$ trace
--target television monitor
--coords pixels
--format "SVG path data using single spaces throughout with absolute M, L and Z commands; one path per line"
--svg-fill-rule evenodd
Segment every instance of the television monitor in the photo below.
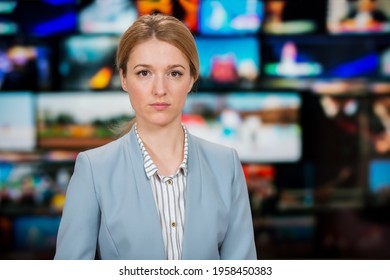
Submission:
M 224 85 L 248 88 L 253 87 L 260 74 L 260 68 L 259 43 L 257 38 L 253 37 L 216 38 L 206 37 L 195 37 L 200 59 L 200 78 L 199 82 L 201 86 L 220 87 Z
M 383 76 L 390 77 L 390 47 L 383 51 L 383 52 L 381 56 L 381 72 Z
M 22 33 L 22 34 L 42 37 L 55 36 L 69 34 L 76 31 L 77 23 L 77 19 L 76 8 L 77 0 L 39 0 L 35 1 L 18 1 L 14 11 L 14 18 L 18 26 L 18 34 Z
M 83 1 L 79 3 L 78 20 L 78 29 L 81 33 L 88 34 L 121 34 L 138 18 L 138 13 L 134 1 L 128 0 L 113 0 L 109 1 L 93 0 Z
M 380 72 L 379 76 L 384 80 L 388 81 L 388 79 L 390 76 L 390 39 L 386 37 L 387 38 L 383 40 L 377 39 L 375 40 L 376 50 L 380 57 Z
M 368 117 L 369 125 L 367 133 L 370 137 L 368 139 L 372 154 L 379 157 L 386 157 L 390 156 L 390 136 L 389 138 L 390 130 L 390 97 L 387 95 L 382 96 L 379 94 L 376 96 L 372 96 L 368 104 Z
M 381 192 L 387 191 L 390 196 L 390 172 L 388 172 L 390 167 L 390 160 L 388 159 L 377 159 L 375 160 L 370 161 L 369 166 L 369 189 L 371 193 L 377 193 L 377 194 Z
M 2 205 L 33 207 L 39 206 L 46 207 L 51 210 L 55 210 L 56 206 L 55 198 L 65 194 L 69 182 L 74 168 L 75 156 L 72 161 L 61 161 L 61 164 L 43 164 L 39 159 L 20 162 L 6 160 L 0 159 L 0 200 Z M 46 158 L 41 160 L 47 160 Z
M 97 93 L 63 92 L 61 94 L 55 93 L 39 93 L 37 96 L 37 118 L 38 140 L 38 146 L 43 149 L 62 149 L 77 150 L 99 146 L 107 143 L 115 139 L 115 134 L 112 129 L 122 121 L 131 119 L 134 115 L 127 94 L 122 92 L 101 92 Z
M 35 113 L 35 106 L 33 93 L 27 92 L 0 92 L 0 150 L 5 151 L 31 151 L 35 148 L 36 142 Z
M 306 1 L 269 0 L 264 1 L 264 20 L 262 28 L 262 31 L 267 34 L 277 35 L 294 34 L 319 33 L 323 33 L 325 29 L 325 20 L 326 0 Z
M 30 91 L 39 90 L 45 90 L 50 89 L 52 80 L 51 73 L 51 64 L 50 60 L 52 56 L 51 50 L 46 45 L 36 42 L 12 42 L 9 40 L 4 40 L 0 42 L 0 90 L 9 90 L 22 91 L 26 90 Z
M 239 5 L 234 1 L 214 0 L 204 0 L 206 1 L 201 1 L 199 19 L 200 17 L 200 24 L 199 33 L 206 35 L 226 35 L 249 34 L 255 33 L 260 29 L 263 18 L 263 2 L 259 0 L 247 0 L 241 1 Z
M 61 90 L 117 90 L 121 89 L 120 77 L 118 72 L 115 67 L 115 59 L 116 51 L 119 41 L 119 36 L 99 35 L 77 35 L 66 38 L 61 44 L 59 70 L 61 78 Z
M 15 9 L 17 5 L 17 1 L 15 0 L 4 0 L 0 2 L 0 36 L 5 35 L 12 35 L 17 34 L 19 28 L 18 24 L 15 19 L 14 14 Z
M 375 46 L 370 40 L 358 40 L 360 41 L 349 40 L 339 37 L 317 36 L 307 36 L 299 38 L 269 38 L 263 41 L 262 47 L 264 52 L 263 70 L 264 74 L 270 77 L 282 77 L 293 78 L 297 77 L 310 78 L 373 78 L 378 76 L 380 67 L 380 54 L 376 51 Z
M 332 34 L 353 34 L 386 33 L 390 32 L 390 2 L 386 0 L 328 0 L 327 29 Z
M 146 15 L 156 13 L 160 13 L 168 15 L 172 15 L 180 20 L 193 32 L 197 32 L 199 23 L 198 22 L 199 3 L 204 0 L 136 0 L 136 4 L 139 16 Z
M 24 216 L 15 218 L 13 225 L 14 241 L 14 245 L 17 250 L 32 250 L 36 251 L 49 250 L 53 250 L 55 249 L 58 230 L 60 222 L 60 217 L 38 216 Z
M 20 163 L 3 161 L 5 162 L 0 162 L 0 172 L 1 198 L 2 204 L 6 205 L 8 202 L 14 205 L 16 204 L 33 205 L 43 202 L 44 193 L 49 190 L 50 185 L 48 180 L 38 166 L 37 162 L 26 162 Z
M 199 93 L 188 96 L 183 112 L 183 121 L 191 133 L 207 140 L 235 148 L 243 162 L 250 163 L 295 162 L 301 158 L 301 127 L 299 121 L 299 109 L 301 105 L 301 100 L 298 94 L 291 92 L 280 93 L 266 92 L 236 92 L 227 94 Z
M 368 181 L 368 188 L 369 200 L 370 204 L 380 206 L 390 206 L 390 174 L 388 171 L 390 167 L 390 159 L 374 159 L 369 162 L 368 172 L 369 176 Z

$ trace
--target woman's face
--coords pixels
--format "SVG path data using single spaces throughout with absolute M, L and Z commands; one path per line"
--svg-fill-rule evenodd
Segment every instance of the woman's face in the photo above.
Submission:
M 125 78 L 121 70 L 121 81 L 123 89 L 128 92 L 132 106 L 136 114 L 137 122 L 138 126 L 164 126 L 175 123 L 180 124 L 182 111 L 188 92 L 191 90 L 194 80 L 190 73 L 190 69 L 188 61 L 182 52 L 174 46 L 166 42 L 158 40 L 153 38 L 137 45 L 131 52 L 127 65 L 127 73 Z
M 376 5 L 375 1 L 371 0 L 360 0 L 358 3 L 359 11 L 364 12 L 370 12 L 374 10 L 375 10 L 376 6 L 374 5 Z

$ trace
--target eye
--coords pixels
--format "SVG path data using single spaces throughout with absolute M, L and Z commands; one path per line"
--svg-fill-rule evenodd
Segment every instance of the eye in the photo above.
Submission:
M 149 72 L 146 70 L 141 70 L 136 73 L 138 76 L 144 77 L 148 76 Z
M 171 73 L 170 71 L 170 76 L 175 77 L 179 77 L 183 75 L 182 72 L 178 71 L 172 71 Z

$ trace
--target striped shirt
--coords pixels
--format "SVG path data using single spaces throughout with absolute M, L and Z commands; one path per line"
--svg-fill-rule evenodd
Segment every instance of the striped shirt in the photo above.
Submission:
M 146 150 L 144 145 L 139 135 L 135 123 L 135 130 L 137 138 L 143 157 L 145 171 L 150 183 L 156 205 L 159 215 L 162 230 L 162 234 L 165 247 L 165 252 L 167 260 L 176 260 L 181 259 L 184 228 L 185 199 L 186 187 L 188 147 L 187 131 L 183 124 L 184 135 L 185 133 L 184 152 L 184 157 L 182 162 L 173 176 L 161 176 L 158 171 L 157 167 Z

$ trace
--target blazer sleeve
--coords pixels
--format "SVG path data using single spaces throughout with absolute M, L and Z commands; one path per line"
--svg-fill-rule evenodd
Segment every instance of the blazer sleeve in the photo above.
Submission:
M 257 258 L 254 237 L 253 223 L 247 187 L 241 164 L 238 157 L 237 152 L 233 149 L 234 175 L 232 186 L 232 197 L 228 228 L 222 245 L 220 249 L 220 256 L 222 260 L 256 260 Z
M 95 257 L 98 234 L 98 230 L 100 222 L 100 211 L 94 186 L 93 175 L 88 155 L 84 153 L 80 153 L 76 159 L 75 168 L 66 193 L 66 200 L 58 232 L 57 239 L 56 253 L 54 259 L 94 259 Z

